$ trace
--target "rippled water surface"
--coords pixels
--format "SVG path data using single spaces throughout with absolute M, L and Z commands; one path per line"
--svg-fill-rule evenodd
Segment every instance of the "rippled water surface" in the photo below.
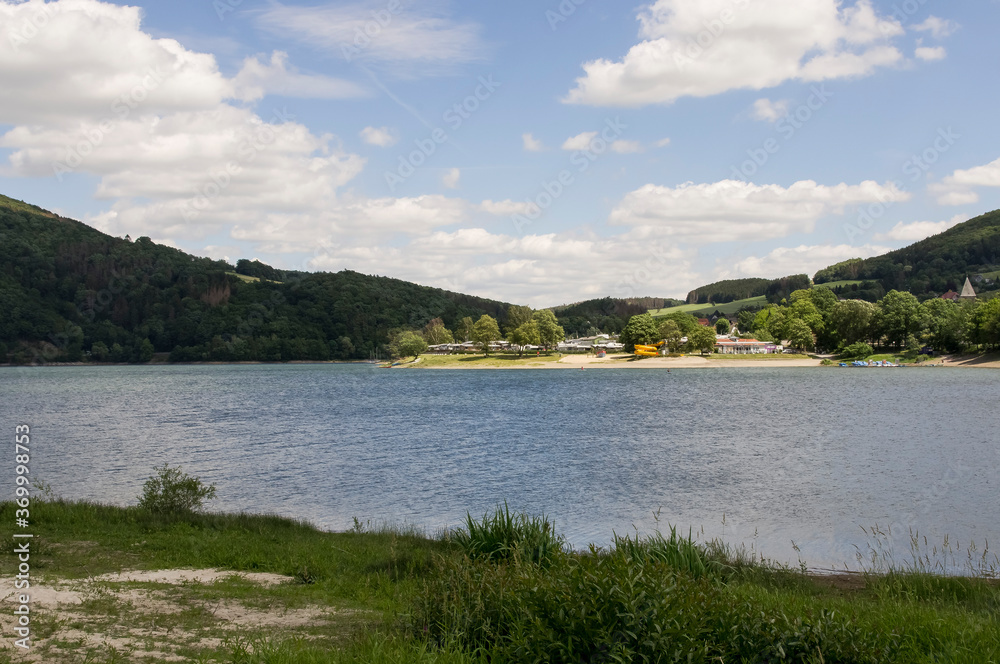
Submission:
M 34 434 L 32 471 L 66 497 L 126 504 L 133 501 L 153 467 L 168 461 L 219 486 L 214 509 L 265 511 L 305 518 L 327 529 L 346 529 L 354 519 L 414 524 L 433 532 L 507 500 L 511 507 L 549 514 L 573 545 L 608 544 L 613 532 L 646 531 L 667 523 L 747 545 L 782 560 L 796 562 L 792 541 L 812 567 L 844 566 L 867 541 L 861 526 L 892 524 L 897 533 L 915 527 L 932 539 L 948 534 L 962 541 L 1000 541 L 1000 374 L 991 370 L 927 369 L 829 369 L 553 370 L 385 371 L 369 365 L 142 366 L 138 367 L 0 368 L 0 421 L 12 436 L 15 423 L 30 423 Z

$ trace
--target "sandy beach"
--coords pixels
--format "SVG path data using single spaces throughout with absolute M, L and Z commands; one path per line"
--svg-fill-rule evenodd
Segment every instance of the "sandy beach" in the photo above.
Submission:
M 746 367 L 820 367 L 820 359 L 784 358 L 776 357 L 765 359 L 722 359 L 693 356 L 675 357 L 651 357 L 635 360 L 632 355 L 625 354 L 598 358 L 591 356 L 568 355 L 555 362 L 550 364 L 549 368 L 619 368 L 642 369 L 673 368 L 723 368 Z
M 470 356 L 467 361 L 426 361 L 428 356 L 422 357 L 419 361 L 403 364 L 395 368 L 413 368 L 453 370 L 476 369 L 600 369 L 613 368 L 640 369 L 703 368 L 764 367 L 820 367 L 820 360 L 799 357 L 785 358 L 774 356 L 764 359 L 722 359 L 693 356 L 675 357 L 650 357 L 637 360 L 630 354 L 617 354 L 602 358 L 586 355 L 567 355 L 557 359 L 551 357 L 533 358 L 529 356 L 518 360 L 501 360 L 494 357 L 487 359 L 480 356 L 475 360 Z
M 393 368 L 443 369 L 448 370 L 486 369 L 599 369 L 614 368 L 637 369 L 745 368 L 752 367 L 785 368 L 822 367 L 820 358 L 768 356 L 721 358 L 717 356 L 648 357 L 640 360 L 629 354 L 618 354 L 600 358 L 588 355 L 574 355 L 557 358 L 552 356 L 526 357 L 520 359 L 474 356 L 466 356 L 461 359 L 450 356 L 424 356 L 415 362 L 406 362 Z M 987 356 L 944 356 L 919 364 L 906 364 L 904 368 L 979 368 L 1000 369 L 1000 360 L 995 354 Z

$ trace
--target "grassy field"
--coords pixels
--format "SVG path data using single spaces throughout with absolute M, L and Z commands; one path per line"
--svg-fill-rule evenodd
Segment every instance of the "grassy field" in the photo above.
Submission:
M 705 315 L 709 315 L 717 311 L 723 314 L 728 315 L 734 314 L 744 307 L 764 307 L 767 303 L 766 297 L 760 296 L 761 297 L 749 298 L 735 301 L 723 304 L 708 304 L 704 305 L 696 304 L 689 304 L 673 307 L 655 310 L 648 312 L 655 317 L 659 317 L 678 312 L 687 313 L 698 316 Z
M 242 281 L 249 283 L 253 283 L 260 282 L 260 278 L 242 274 L 232 271 L 226 273 L 226 274 L 237 277 Z
M 557 353 L 543 353 L 536 356 L 533 352 L 529 355 L 527 351 L 523 357 L 519 357 L 515 354 L 492 354 L 488 357 L 481 354 L 459 354 L 445 355 L 429 354 L 421 355 L 418 362 L 414 363 L 410 357 L 397 366 L 401 368 L 445 368 L 449 367 L 478 368 L 538 367 L 558 361 L 563 356 Z
M 159 516 L 138 509 L 35 499 L 31 509 L 32 648 L 27 658 L 13 651 L 10 620 L 5 618 L 0 662 L 93 663 L 182 661 L 251 664 L 318 664 L 348 662 L 532 662 L 663 661 L 720 662 L 996 662 L 1000 656 L 1000 587 L 984 578 L 946 578 L 929 574 L 923 564 L 902 571 L 878 561 L 878 573 L 845 577 L 811 577 L 800 571 L 766 565 L 715 545 L 698 544 L 672 533 L 644 538 L 618 538 L 611 550 L 566 551 L 546 520 L 501 511 L 450 537 L 356 527 L 355 532 L 329 534 L 292 520 L 266 516 L 220 514 Z M 187 581 L 169 573 L 114 576 L 126 570 L 174 570 L 186 567 Z M 0 521 L 13 523 L 15 505 L 0 503 Z M 979 573 L 996 574 L 998 568 L 984 551 Z

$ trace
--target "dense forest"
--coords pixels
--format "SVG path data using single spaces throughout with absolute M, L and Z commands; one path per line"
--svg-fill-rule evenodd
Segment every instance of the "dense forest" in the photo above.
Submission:
M 703 286 L 689 292 L 686 299 L 686 304 L 723 304 L 739 300 L 757 297 L 765 295 L 768 287 L 773 281 L 760 278 L 744 278 L 746 279 L 726 280 Z
M 419 329 L 438 317 L 451 329 L 463 318 L 489 314 L 504 324 L 509 305 L 388 278 L 368 276 L 349 271 L 316 274 L 280 271 L 257 261 L 239 261 L 237 265 L 193 256 L 142 237 L 134 241 L 109 236 L 83 224 L 0 195 L 0 362 L 5 357 L 16 363 L 93 360 L 123 362 L 146 362 L 156 353 L 169 353 L 172 361 L 198 361 L 366 359 L 374 353 L 386 354 L 391 335 L 402 329 Z
M 978 292 L 997 290 L 997 273 L 1000 268 L 1000 210 L 988 213 L 909 246 L 878 257 L 845 261 L 819 271 L 814 278 L 816 284 L 845 281 L 860 281 L 865 283 L 839 287 L 839 293 L 846 297 L 875 301 L 891 290 L 907 291 L 922 299 L 938 296 L 950 290 L 960 292 L 967 276 L 971 278 Z

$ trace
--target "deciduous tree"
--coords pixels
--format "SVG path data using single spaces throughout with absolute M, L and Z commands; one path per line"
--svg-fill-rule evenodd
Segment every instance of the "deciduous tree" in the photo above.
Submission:
M 540 338 L 540 342 L 547 350 L 555 346 L 565 339 L 565 333 L 563 328 L 559 324 L 553 312 L 547 309 L 534 312 L 533 319 L 537 326 Z
M 501 335 L 497 321 L 491 316 L 484 314 L 480 318 L 473 326 L 471 336 L 471 340 L 475 342 L 486 355 L 489 355 L 490 344 L 501 339 Z

